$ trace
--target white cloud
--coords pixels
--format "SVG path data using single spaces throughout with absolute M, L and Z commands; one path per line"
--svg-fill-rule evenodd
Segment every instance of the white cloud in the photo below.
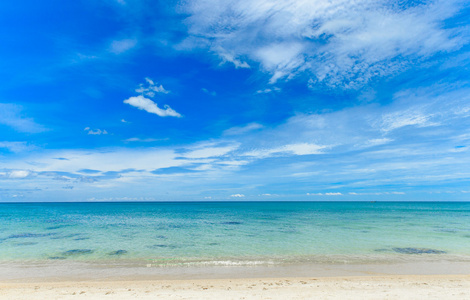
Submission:
M 182 12 L 190 15 L 186 20 L 190 37 L 181 44 L 183 48 L 201 47 L 206 48 L 221 58 L 221 62 L 232 62 L 236 68 L 251 66 L 248 64 L 259 64 L 263 70 L 271 74 L 271 84 L 282 78 L 287 80 L 301 73 L 311 77 L 310 86 L 321 84 L 351 88 L 360 87 L 375 77 L 397 74 L 413 64 L 417 64 L 438 53 L 455 50 L 465 43 L 464 31 L 445 27 L 445 20 L 452 17 L 459 9 L 463 1 L 436 1 L 407 6 L 393 5 L 387 0 L 372 1 L 366 0 L 351 1 L 347 0 L 315 1 L 281 0 L 276 1 L 264 0 L 232 0 L 220 1 L 197 0 L 183 2 Z
M 84 131 L 87 131 L 87 134 L 92 135 L 106 135 L 109 133 L 105 130 L 97 129 L 94 130 L 89 127 L 84 128 Z
M 10 179 L 22 179 L 30 177 L 35 175 L 35 173 L 29 170 L 8 170 L 5 172 L 0 173 L 0 175 L 4 175 L 0 177 L 2 177 Z
M 288 145 L 278 148 L 278 151 L 285 152 L 290 152 L 294 154 L 295 155 L 305 155 L 316 154 L 320 154 L 322 153 L 321 149 L 329 148 L 326 146 L 322 146 L 314 144 L 306 143 L 300 143 L 298 144 L 292 144 Z
M 95 55 L 86 55 L 81 53 L 77 53 L 76 56 L 76 58 L 73 58 L 72 61 L 73 62 L 88 61 L 98 59 L 99 57 Z
M 227 52 L 226 51 L 225 49 L 219 49 L 221 50 L 217 51 L 219 56 L 222 60 L 221 64 L 223 64 L 227 62 L 234 63 L 232 64 L 236 67 L 234 68 L 251 68 L 249 64 L 246 62 L 239 59 L 235 58 L 235 55 Z
M 325 193 L 308 193 L 305 195 L 312 196 L 339 196 L 343 195 L 342 193 L 338 192 L 329 192 Z
M 261 90 L 256 91 L 256 94 L 265 94 L 275 92 L 280 92 L 281 90 L 280 88 L 276 87 L 271 87 L 273 88 L 268 88 Z
M 407 126 L 416 126 L 418 127 L 435 126 L 439 124 L 428 121 L 434 116 L 432 115 L 428 115 L 421 112 L 411 109 L 406 111 L 401 111 L 385 114 L 382 117 L 382 121 L 380 125 L 382 130 L 385 132 L 387 132 Z
M 128 104 L 137 108 L 162 117 L 170 116 L 175 117 L 182 117 L 181 114 L 180 114 L 172 109 L 167 105 L 164 106 L 164 109 L 159 108 L 157 104 L 151 100 L 141 95 L 137 96 L 131 97 L 123 101 L 124 103 Z
M 252 156 L 258 158 L 265 158 L 273 156 L 298 155 L 303 155 L 322 154 L 322 149 L 328 148 L 328 146 L 323 146 L 314 144 L 306 143 L 300 143 L 296 144 L 289 144 L 284 146 L 272 148 L 264 149 L 258 149 L 243 153 L 243 155 L 248 156 Z
M 358 145 L 361 146 L 366 147 L 370 147 L 382 145 L 389 143 L 393 141 L 393 139 L 387 138 L 380 138 L 376 139 L 370 139 L 366 141 L 365 142 L 363 145 Z
M 31 172 L 26 170 L 16 170 L 9 172 L 9 173 L 8 177 L 10 178 L 17 179 L 21 178 L 25 178 L 31 175 Z
M 137 40 L 135 39 L 124 39 L 122 40 L 116 40 L 112 42 L 110 46 L 109 51 L 115 54 L 121 54 L 133 48 L 137 45 Z
M 83 169 L 97 170 L 103 176 L 108 172 L 118 175 L 108 178 L 111 185 L 117 182 L 127 182 L 156 176 L 151 172 L 158 169 L 177 167 L 188 168 L 199 171 L 198 176 L 200 180 L 211 174 L 219 174 L 213 176 L 220 176 L 221 172 L 235 169 L 246 162 L 228 160 L 228 155 L 239 146 L 226 144 L 204 143 L 177 149 L 166 147 L 152 147 L 133 149 L 120 148 L 108 149 L 97 149 L 86 151 L 73 150 L 53 151 L 46 151 L 11 160 L 2 167 L 17 170 L 33 168 L 30 172 L 35 172 L 40 177 L 50 178 L 52 173 L 55 178 L 76 178 L 83 175 Z M 9 178 L 11 175 L 4 173 L 1 177 Z M 24 173 L 12 173 L 17 177 Z M 107 178 L 98 178 L 100 182 Z M 97 185 L 94 181 L 89 184 Z M 133 141 L 146 141 L 133 139 Z
M 148 112 L 163 117 L 169 116 L 176 117 L 182 117 L 180 114 L 167 105 L 164 105 L 164 109 L 158 107 L 157 103 L 146 97 L 145 96 L 153 98 L 157 93 L 169 94 L 169 92 L 161 85 L 156 84 L 153 80 L 147 77 L 145 80 L 148 86 L 146 87 L 141 83 L 135 91 L 142 95 L 131 97 L 123 101 L 125 103 L 138 108 L 138 109 L 147 111 Z
M 448 150 L 451 152 L 457 153 L 460 152 L 465 152 L 469 150 L 468 147 L 464 146 L 461 146 L 456 148 L 454 147 L 455 148 Z
M 139 84 L 139 86 L 135 91 L 140 94 L 144 96 L 151 97 L 153 98 L 156 94 L 156 93 L 160 93 L 167 94 L 171 92 L 167 90 L 160 84 L 161 85 L 156 84 L 153 80 L 147 77 L 145 80 L 148 86 L 146 87 L 145 88 L 144 84 Z
M 165 149 L 148 148 L 144 150 L 138 149 L 133 149 L 118 148 L 114 149 L 98 149 L 87 151 L 72 150 L 52 151 L 45 152 L 41 154 L 32 155 L 26 159 L 11 160 L 7 167 L 17 166 L 17 168 L 26 169 L 31 167 L 30 162 L 34 162 L 34 171 L 38 173 L 43 172 L 62 172 L 75 173 L 80 170 L 87 169 L 98 170 L 102 172 L 115 171 L 130 169 L 151 171 L 157 169 L 183 165 L 188 163 L 187 161 L 177 160 L 174 151 Z
M 232 194 L 231 197 L 238 198 L 242 198 L 246 196 L 243 194 Z
M 0 148 L 5 148 L 12 152 L 17 152 L 30 151 L 35 149 L 36 147 L 28 144 L 27 142 L 16 142 L 2 141 L 4 142 L 0 142 Z
M 257 123 L 253 122 L 255 123 L 250 123 L 244 126 L 238 127 L 240 126 L 230 128 L 224 131 L 223 134 L 226 135 L 239 135 L 243 134 L 256 130 L 264 128 L 264 126 L 258 123 Z
M 37 133 L 45 131 L 45 127 L 41 125 L 36 123 L 32 118 L 28 118 L 24 117 L 22 111 L 22 107 L 15 104 L 0 103 L 0 124 L 8 126 L 20 132 L 33 133 Z
M 224 144 L 220 145 L 212 143 L 203 143 L 196 146 L 191 147 L 190 150 L 181 155 L 183 157 L 193 159 L 208 158 L 224 156 L 233 151 L 237 149 L 240 146 L 237 144 L 224 145 Z
M 135 137 L 133 138 L 129 138 L 123 141 L 128 142 L 151 142 L 167 140 L 169 139 L 161 139 L 149 138 L 143 139 Z

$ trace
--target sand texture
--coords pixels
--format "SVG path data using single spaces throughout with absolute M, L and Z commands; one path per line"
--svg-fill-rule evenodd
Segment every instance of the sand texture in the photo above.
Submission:
M 64 281 L 58 282 L 50 281 L 46 282 L 0 283 L 0 299 L 7 299 L 283 299 L 389 299 L 470 299 L 470 275 L 394 275 L 392 276 L 366 276 L 303 278 L 241 279 L 215 279 L 138 281 L 134 280 L 116 281 Z

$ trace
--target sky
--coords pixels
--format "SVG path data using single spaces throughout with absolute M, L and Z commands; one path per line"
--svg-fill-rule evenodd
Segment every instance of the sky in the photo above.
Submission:
M 427 1 L 413 0 L 198 0 L 184 1 L 116 0 L 40 1 L 25 0 L 0 2 L 0 202 L 58 201 L 365 201 L 470 201 L 470 2 L 462 0 Z

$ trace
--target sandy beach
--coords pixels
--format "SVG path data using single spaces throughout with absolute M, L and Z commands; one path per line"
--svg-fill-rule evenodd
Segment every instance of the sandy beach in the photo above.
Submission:
M 7 299 L 470 299 L 470 275 L 393 275 L 391 276 L 362 276 L 303 278 L 276 278 L 222 279 L 168 280 L 78 281 L 67 281 L 55 282 L 47 281 L 4 283 L 0 283 L 0 299 Z
M 284 299 L 470 299 L 470 263 L 465 261 L 437 261 L 417 260 L 419 261 L 384 264 L 305 264 L 280 266 L 234 267 L 133 267 L 113 267 L 81 262 L 52 262 L 40 264 L 0 264 L 0 299 Z

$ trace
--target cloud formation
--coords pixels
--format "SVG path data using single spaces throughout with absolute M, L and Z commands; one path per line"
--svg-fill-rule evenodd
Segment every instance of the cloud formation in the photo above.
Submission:
M 234 198 L 242 198 L 246 196 L 243 194 L 232 194 L 231 197 Z
M 5 171 L 0 171 L 0 178 L 7 179 L 23 179 L 31 177 L 36 175 L 35 173 L 29 170 L 3 170 Z
M 143 138 L 132 137 L 134 138 L 129 138 L 124 140 L 124 142 L 144 142 L 144 143 L 160 141 L 166 140 L 168 139 L 159 139 L 151 138 L 147 138 L 141 139 Z
M 109 133 L 105 130 L 97 129 L 94 130 L 89 127 L 87 127 L 83 129 L 85 130 L 83 131 L 86 131 L 88 135 L 106 135 Z
M 178 113 L 172 109 L 167 105 L 164 106 L 164 109 L 159 108 L 157 104 L 150 99 L 144 97 L 144 96 L 140 95 L 138 96 L 131 97 L 125 100 L 124 99 L 124 103 L 128 104 L 137 108 L 159 116 L 162 117 L 172 116 L 173 117 L 183 117 Z
M 181 157 L 192 159 L 196 159 L 211 158 L 224 156 L 236 150 L 240 146 L 236 143 L 228 144 L 206 143 L 202 143 L 191 147 L 185 150 Z
M 144 96 L 151 97 L 153 97 L 158 93 L 168 94 L 170 92 L 164 88 L 160 83 L 160 85 L 156 84 L 153 80 L 147 77 L 145 80 L 147 84 L 147 87 L 143 84 L 139 84 L 139 87 L 134 91 Z
M 28 144 L 27 142 L 17 142 L 4 141 L 0 142 L 0 148 L 3 148 L 9 150 L 10 152 L 14 152 L 16 153 L 26 151 L 34 150 L 37 147 Z
M 245 134 L 252 131 L 256 130 L 261 129 L 264 127 L 263 125 L 255 122 L 251 123 L 250 123 L 244 126 L 240 126 L 234 127 L 228 129 L 223 132 L 224 135 L 240 135 Z
M 18 105 L 14 104 L 0 103 L 0 124 L 8 126 L 20 132 L 31 133 L 36 133 L 43 132 L 47 129 L 45 127 L 37 123 L 31 118 L 24 117 L 22 111 L 22 107 Z
M 124 39 L 122 40 L 116 40 L 112 42 L 110 46 L 109 51 L 115 54 L 121 54 L 133 48 L 137 45 L 137 40 L 135 39 Z
M 274 92 L 280 92 L 281 90 L 281 89 L 277 87 L 273 87 L 271 88 L 266 88 L 262 90 L 257 90 L 255 94 L 266 94 Z
M 330 147 L 328 146 L 319 145 L 307 143 L 298 143 L 296 144 L 290 144 L 279 147 L 263 149 L 258 149 L 244 153 L 243 155 L 260 158 L 265 158 L 273 156 L 282 156 L 301 155 L 305 155 L 320 154 L 324 153 L 320 150 Z
M 340 196 L 344 195 L 340 192 L 327 192 L 325 193 L 308 193 L 305 195 L 310 196 Z
M 151 98 L 155 97 L 156 93 L 168 94 L 170 91 L 165 90 L 163 86 L 156 84 L 153 80 L 149 78 L 145 78 L 146 82 L 148 86 L 146 87 L 141 83 L 138 88 L 134 90 L 142 95 L 130 97 L 122 102 L 128 104 L 137 108 L 162 117 L 168 117 L 166 116 L 177 117 L 179 118 L 183 116 L 166 104 L 163 109 L 159 107 L 155 102 L 150 99 L 145 97 L 146 96 Z
M 332 87 L 355 88 L 362 86 L 374 78 L 393 75 L 401 72 L 410 66 L 424 62 L 438 53 L 457 50 L 466 42 L 467 36 L 463 31 L 444 25 L 446 20 L 454 15 L 463 2 L 455 0 L 442 1 L 419 2 L 408 4 L 393 4 L 389 1 L 350 0 L 314 1 L 280 0 L 276 1 L 264 0 L 229 0 L 216 2 L 205 0 L 185 1 L 182 10 L 190 16 L 186 19 L 189 36 L 181 45 L 186 48 L 206 48 L 218 56 L 222 62 L 231 62 L 236 67 L 247 67 L 256 64 L 271 75 L 271 84 L 281 79 L 288 80 L 302 73 L 309 79 L 309 84 L 312 88 L 320 84 Z

